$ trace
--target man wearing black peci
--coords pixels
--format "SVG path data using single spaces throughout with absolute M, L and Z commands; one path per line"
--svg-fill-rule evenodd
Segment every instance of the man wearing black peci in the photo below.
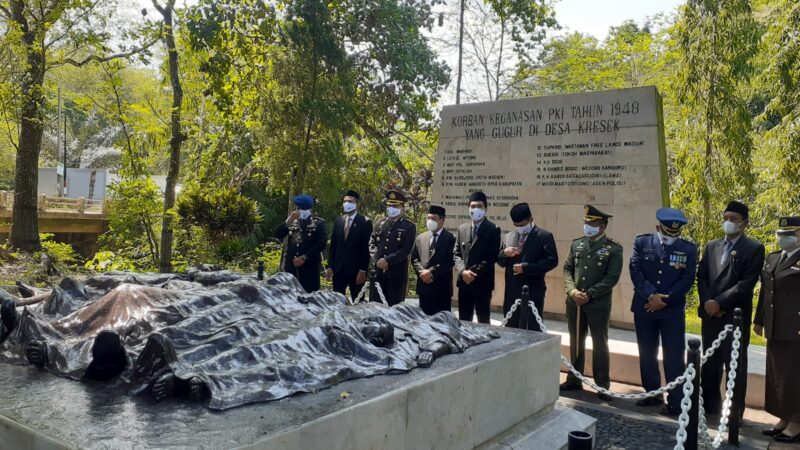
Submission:
M 555 268 L 558 264 L 558 259 L 556 245 L 552 233 L 539 227 L 534 224 L 530 208 L 527 203 L 521 203 L 514 206 L 510 211 L 510 216 L 516 228 L 508 233 L 498 256 L 498 264 L 505 269 L 505 279 L 504 314 L 508 314 L 515 301 L 520 298 L 523 286 L 529 286 L 531 299 L 540 313 L 543 311 L 546 288 L 545 279 L 545 274 Z M 522 305 L 509 319 L 507 325 L 510 327 L 521 328 L 520 319 L 527 305 Z M 527 323 L 527 329 L 542 331 L 536 321 L 532 317 Z
M 444 229 L 446 209 L 440 206 L 431 205 L 428 210 L 426 225 L 427 231 L 417 236 L 411 256 L 412 265 L 417 275 L 416 291 L 419 296 L 420 306 L 426 314 L 432 315 L 441 311 L 450 311 L 452 294 L 452 270 L 454 266 L 453 251 L 455 243 L 455 236 Z
M 765 257 L 765 247 L 760 243 L 747 237 L 745 232 L 749 224 L 749 210 L 747 206 L 737 201 L 730 201 L 722 215 L 722 229 L 726 237 L 710 241 L 706 246 L 698 267 L 697 280 L 699 299 L 698 315 L 702 320 L 702 338 L 704 351 L 709 348 L 726 325 L 733 323 L 733 312 L 736 307 L 742 309 L 744 322 L 740 352 L 742 364 L 738 369 L 747 374 L 747 351 L 750 336 L 749 332 L 753 308 L 754 289 L 761 273 Z M 724 370 L 729 370 L 732 336 L 728 335 L 718 350 L 707 361 L 703 367 L 701 379 L 705 411 L 711 413 L 720 413 L 722 404 L 720 384 Z M 739 406 L 740 413 L 744 411 L 744 394 L 746 390 L 746 376 L 741 378 L 742 386 L 738 386 L 734 400 Z
M 326 280 L 332 281 L 334 291 L 344 294 L 349 286 L 351 298 L 355 300 L 366 281 L 369 262 L 369 240 L 372 233 L 372 224 L 371 220 L 358 212 L 358 204 L 360 197 L 357 192 L 351 190 L 346 192 L 343 198 L 343 208 L 344 214 L 336 219 L 331 236 L 328 267 L 325 273 Z
M 472 321 L 473 314 L 477 314 L 478 322 L 490 324 L 490 303 L 495 281 L 495 265 L 500 245 L 500 229 L 485 217 L 488 201 L 486 195 L 479 191 L 471 194 L 469 198 L 469 213 L 472 220 L 459 226 L 454 251 L 454 258 L 457 275 L 459 314 L 459 320 Z

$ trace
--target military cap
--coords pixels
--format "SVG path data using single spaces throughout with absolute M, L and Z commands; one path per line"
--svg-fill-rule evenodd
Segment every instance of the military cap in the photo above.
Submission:
M 348 197 L 346 196 L 352 197 L 358 200 L 360 200 L 360 196 L 357 191 L 349 190 L 344 193 L 343 197 Z
M 724 212 L 733 212 L 741 214 L 744 220 L 749 220 L 749 208 L 743 203 L 734 200 L 729 202 Z
M 688 223 L 688 220 L 682 211 L 672 208 L 659 208 L 656 213 L 656 217 L 661 225 L 663 233 L 669 236 L 678 236 L 682 227 Z
M 604 219 L 608 219 L 614 216 L 599 209 L 593 205 L 588 204 L 584 206 L 584 216 L 583 220 L 587 223 L 597 220 Z
M 529 205 L 526 203 L 520 203 L 513 206 L 510 211 L 510 216 L 513 222 L 519 222 L 527 219 L 531 217 L 532 215 Z
M 314 205 L 314 198 L 310 196 L 305 194 L 301 194 L 294 197 L 293 202 L 299 209 L 304 210 L 312 209 Z
M 430 205 L 427 212 L 430 214 L 434 214 L 439 216 L 441 217 L 445 217 L 446 213 L 446 212 L 445 208 L 440 206 L 434 205 Z
M 403 205 L 407 200 L 405 196 L 402 192 L 398 190 L 393 189 L 385 192 L 385 203 L 388 205 Z
M 800 216 L 784 216 L 779 219 L 779 225 L 778 232 L 785 232 L 796 231 L 800 229 Z
M 487 197 L 485 193 L 481 191 L 478 191 L 471 193 L 469 197 L 469 202 L 482 202 L 485 204 L 484 205 L 488 206 L 488 202 Z

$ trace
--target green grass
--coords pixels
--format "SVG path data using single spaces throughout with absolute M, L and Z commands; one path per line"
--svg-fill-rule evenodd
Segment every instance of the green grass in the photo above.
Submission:
M 692 334 L 701 335 L 701 319 L 698 317 L 696 308 L 687 307 L 686 314 L 686 332 Z M 750 345 L 766 346 L 766 341 L 763 337 L 756 335 L 750 328 Z

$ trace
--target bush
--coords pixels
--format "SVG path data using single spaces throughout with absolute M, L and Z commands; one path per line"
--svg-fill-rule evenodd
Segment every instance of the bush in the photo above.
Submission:
M 95 254 L 92 260 L 86 262 L 85 267 L 95 271 L 103 272 L 121 270 L 135 270 L 135 264 L 121 256 L 109 251 L 100 251 Z
M 253 232 L 256 224 L 260 219 L 255 202 L 231 188 L 221 188 L 212 190 L 197 189 L 188 191 L 182 194 L 178 200 L 177 212 L 184 224 L 199 226 L 204 230 L 215 245 L 229 248 L 236 245 L 231 243 Z
M 81 262 L 81 258 L 70 244 L 56 242 L 52 240 L 54 235 L 49 233 L 39 233 L 42 249 L 41 253 L 37 253 L 36 256 L 37 260 L 42 253 L 46 253 L 51 257 L 58 266 L 63 267 L 75 266 Z

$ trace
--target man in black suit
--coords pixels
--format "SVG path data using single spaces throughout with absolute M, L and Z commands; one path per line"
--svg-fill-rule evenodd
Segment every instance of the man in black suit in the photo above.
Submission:
M 733 309 L 741 308 L 744 319 L 740 352 L 743 356 L 742 365 L 737 368 L 747 374 L 747 349 L 749 342 L 754 290 L 764 264 L 765 254 L 765 246 L 745 236 L 745 231 L 748 225 L 749 211 L 747 206 L 737 201 L 731 201 L 723 213 L 723 230 L 726 236 L 712 241 L 706 245 L 697 273 L 698 291 L 700 300 L 698 314 L 702 321 L 702 338 L 704 351 L 709 347 L 727 324 L 733 324 Z M 720 384 L 724 369 L 729 370 L 731 346 L 732 339 L 730 335 L 703 367 L 701 382 L 703 388 L 704 408 L 708 413 L 720 413 L 721 405 Z M 747 376 L 741 378 L 741 385 L 735 387 L 734 398 L 743 413 Z
M 490 305 L 495 279 L 495 264 L 500 244 L 500 230 L 496 225 L 485 218 L 488 201 L 486 195 L 479 191 L 471 194 L 469 200 L 469 211 L 472 221 L 459 225 L 456 243 L 454 250 L 454 260 L 457 271 L 458 300 L 459 306 L 459 320 L 472 321 L 474 312 L 477 316 L 479 323 L 490 323 Z
M 557 251 L 553 235 L 548 231 L 538 227 L 533 222 L 531 211 L 527 203 L 520 203 L 511 208 L 510 215 L 516 229 L 507 233 L 503 246 L 498 256 L 498 264 L 505 269 L 505 282 L 504 315 L 508 313 L 516 299 L 521 298 L 522 287 L 526 285 L 530 288 L 530 296 L 541 315 L 543 310 L 546 289 L 545 280 L 545 274 L 556 267 L 558 263 Z M 521 305 L 509 320 L 506 326 L 520 328 L 520 319 L 523 313 L 528 315 L 530 308 L 526 305 Z M 526 329 L 538 331 L 542 331 L 533 317 L 528 316 Z
M 344 214 L 336 219 L 331 236 L 329 258 L 325 276 L 328 281 L 332 280 L 333 290 L 344 295 L 348 286 L 350 290 L 351 299 L 355 300 L 366 281 L 369 262 L 369 240 L 372 233 L 372 222 L 366 217 L 358 213 L 357 209 L 360 197 L 357 192 L 351 190 L 346 192 L 343 198 L 343 206 Z
M 427 231 L 417 236 L 411 256 L 412 264 L 417 275 L 416 291 L 419 296 L 420 306 L 426 314 L 432 315 L 442 311 L 450 311 L 452 292 L 452 270 L 454 266 L 453 249 L 456 241 L 455 236 L 444 228 L 446 209 L 440 206 L 431 205 L 428 210 L 426 225 Z

